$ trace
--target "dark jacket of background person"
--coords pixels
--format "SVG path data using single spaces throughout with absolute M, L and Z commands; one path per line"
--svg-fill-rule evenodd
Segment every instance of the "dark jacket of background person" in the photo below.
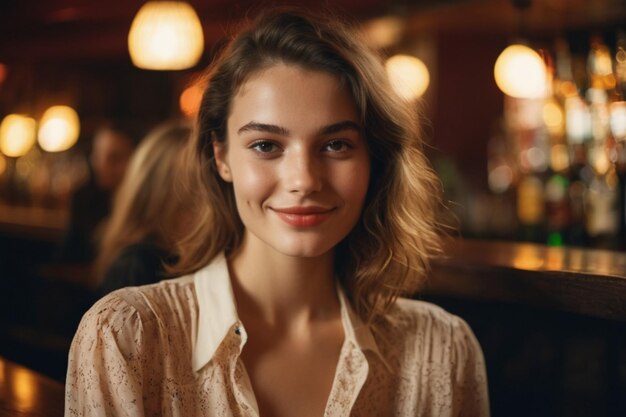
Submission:
M 152 130 L 140 144 L 131 160 L 126 174 L 116 194 L 110 219 L 107 224 L 96 263 L 96 271 L 98 283 L 97 291 L 100 296 L 120 288 L 147 284 L 157 282 L 166 277 L 165 264 L 172 264 L 176 259 L 176 239 L 184 225 L 186 208 L 182 192 L 177 185 L 177 173 L 180 156 L 191 132 L 191 126 L 186 122 L 167 122 Z
M 99 227 L 109 214 L 111 209 L 111 193 L 98 187 L 94 180 L 90 179 L 87 183 L 75 191 L 71 199 L 69 223 L 64 235 L 55 260 L 61 262 L 86 264 L 94 260 L 97 252 L 96 244 Z
M 172 264 L 176 261 L 176 257 L 171 255 L 163 249 L 150 242 L 140 242 L 126 247 L 120 252 L 118 257 L 110 264 L 105 273 L 101 284 L 98 289 L 98 296 L 103 296 L 117 289 L 129 286 L 138 286 L 153 283 L 169 277 L 165 269 L 165 264 Z
M 90 156 L 91 175 L 89 181 L 75 192 L 71 199 L 69 223 L 60 246 L 57 251 L 55 261 L 65 263 L 89 264 L 95 259 L 97 252 L 97 244 L 103 228 L 103 223 L 111 211 L 111 202 L 113 194 L 121 182 L 134 149 L 134 142 L 130 135 L 121 128 L 111 125 L 100 129 L 95 135 Z

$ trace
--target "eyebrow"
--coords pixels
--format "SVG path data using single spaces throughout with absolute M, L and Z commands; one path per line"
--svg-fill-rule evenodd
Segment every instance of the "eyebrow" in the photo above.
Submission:
M 347 120 L 340 122 L 324 127 L 319 131 L 320 135 L 327 135 L 337 133 L 346 130 L 354 130 L 361 133 L 361 126 L 355 122 Z
M 289 130 L 283 127 L 275 125 L 256 122 L 252 121 L 239 128 L 237 132 L 239 134 L 252 131 L 270 133 L 288 137 L 290 134 Z M 327 135 L 337 133 L 346 130 L 353 130 L 361 132 L 361 126 L 355 122 L 347 120 L 326 126 L 320 129 L 318 133 L 321 135 Z
M 252 121 L 241 127 L 237 132 L 239 134 L 246 132 L 253 131 L 270 133 L 285 136 L 289 136 L 289 131 L 283 127 L 278 126 L 276 125 L 260 123 Z

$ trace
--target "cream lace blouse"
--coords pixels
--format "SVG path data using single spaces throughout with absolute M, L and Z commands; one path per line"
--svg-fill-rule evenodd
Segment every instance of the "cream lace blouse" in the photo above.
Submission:
M 67 376 L 65 416 L 198 416 L 259 416 L 256 400 L 240 356 L 247 339 L 245 328 L 238 318 L 225 258 L 221 255 L 205 268 L 192 275 L 151 285 L 118 290 L 97 302 L 84 316 L 71 346 Z M 397 302 L 383 324 L 373 329 L 362 324 L 340 291 L 342 318 L 345 337 L 330 395 L 326 407 L 325 416 L 489 416 L 485 367 L 481 349 L 470 329 L 464 321 L 431 304 L 403 299 Z

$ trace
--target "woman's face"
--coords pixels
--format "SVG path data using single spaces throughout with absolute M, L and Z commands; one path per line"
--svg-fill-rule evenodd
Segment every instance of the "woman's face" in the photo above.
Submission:
M 272 249 L 288 256 L 315 257 L 327 253 L 347 235 L 359 219 L 369 182 L 370 160 L 366 142 L 362 134 L 355 105 L 350 93 L 335 77 L 325 72 L 304 70 L 300 67 L 279 64 L 253 74 L 240 88 L 234 98 L 227 124 L 227 145 L 214 145 L 218 172 L 225 181 L 232 182 L 239 214 L 244 226 L 248 247 L 256 247 L 260 250 Z

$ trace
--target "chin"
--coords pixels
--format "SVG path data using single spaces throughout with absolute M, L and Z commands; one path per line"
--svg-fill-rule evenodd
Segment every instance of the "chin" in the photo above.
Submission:
M 316 258 L 325 255 L 333 250 L 336 245 L 329 245 L 328 242 L 299 242 L 288 241 L 280 243 L 273 248 L 280 253 L 287 256 L 301 258 Z

